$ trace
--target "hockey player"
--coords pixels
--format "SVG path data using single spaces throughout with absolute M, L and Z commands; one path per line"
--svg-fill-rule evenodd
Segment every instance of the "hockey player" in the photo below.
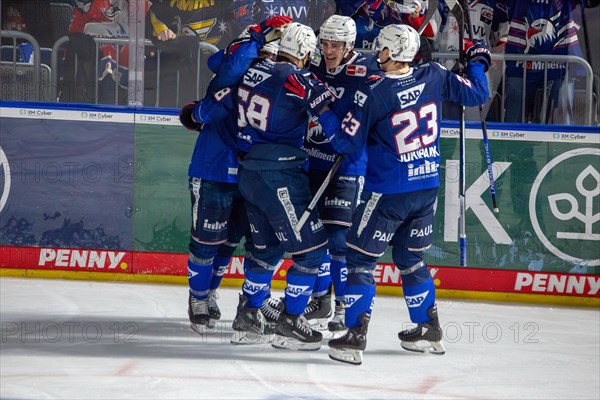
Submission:
M 190 130 L 201 131 L 198 136 L 189 168 L 189 187 L 191 198 L 192 222 L 188 264 L 188 279 L 189 287 L 188 314 L 192 329 L 201 334 L 205 333 L 207 327 L 214 325 L 215 321 L 220 319 L 221 313 L 217 304 L 217 290 L 235 249 L 244 235 L 249 236 L 249 226 L 245 212 L 242 198 L 237 189 L 237 161 L 234 142 L 230 132 L 237 132 L 234 116 L 217 123 L 211 123 L 201 126 L 190 119 L 192 104 L 183 108 L 181 112 L 181 122 Z M 250 246 L 247 240 L 246 247 Z
M 323 221 L 328 237 L 329 258 L 320 269 L 312 298 L 304 315 L 308 321 L 315 324 L 324 324 L 331 315 L 331 290 L 327 289 L 332 281 L 335 294 L 335 314 L 328 324 L 329 330 L 333 332 L 345 330 L 344 317 L 344 289 L 346 277 L 346 238 L 362 189 L 366 167 L 366 154 L 357 160 L 345 159 L 327 188 L 318 205 L 318 211 Z M 333 91 L 337 99 L 330 107 L 341 119 L 351 107 L 355 91 L 365 84 L 371 75 L 381 73 L 376 62 L 376 57 L 355 51 L 356 27 L 354 20 L 347 16 L 332 15 L 320 26 L 318 39 L 320 51 L 313 59 L 310 70 Z M 310 157 L 309 179 L 312 193 L 316 192 L 336 159 L 337 154 L 325 137 L 322 128 L 318 122 L 310 121 L 309 130 L 304 147 Z
M 316 48 L 316 38 L 310 27 L 293 22 L 284 32 L 280 42 L 278 62 L 263 60 L 249 68 L 240 83 L 236 93 L 226 88 L 203 100 L 200 106 L 194 109 L 194 120 L 205 122 L 219 119 L 231 113 L 231 105 L 236 104 L 239 132 L 239 189 L 246 201 L 254 247 L 248 257 L 248 266 L 236 317 L 233 323 L 234 330 L 264 333 L 265 320 L 260 310 L 269 288 L 273 273 L 286 251 L 291 254 L 294 263 L 288 272 L 283 309 L 276 325 L 273 346 L 279 348 L 315 350 L 320 348 L 322 333 L 312 330 L 302 315 L 311 295 L 318 268 L 325 256 L 327 239 L 321 220 L 315 212 L 298 234 L 294 230 L 300 213 L 304 211 L 311 199 L 305 167 L 308 156 L 301 148 L 308 124 L 307 113 L 318 116 L 333 99 L 333 94 L 305 68 Z
M 188 314 L 192 329 L 201 334 L 205 333 L 207 327 L 214 326 L 215 321 L 220 319 L 221 313 L 217 304 L 217 290 L 235 249 L 243 236 L 247 237 L 245 245 L 247 251 L 253 246 L 249 232 L 249 225 L 242 198 L 238 190 L 237 181 L 238 165 L 236 151 L 237 124 L 234 115 L 229 115 L 221 121 L 202 124 L 193 119 L 192 115 L 196 102 L 182 107 L 180 114 L 180 119 L 185 128 L 202 133 L 198 135 L 188 172 L 192 217 L 191 238 L 189 246 L 188 271 L 189 294 L 188 303 Z M 275 28 L 286 24 L 292 19 L 277 17 L 255 26 L 254 35 L 246 35 L 247 41 L 237 50 L 250 53 L 266 40 L 266 34 Z M 230 65 L 224 62 L 225 55 L 221 54 L 208 62 L 209 66 L 220 78 L 220 74 L 232 74 L 230 70 L 225 71 Z M 275 42 L 264 44 L 261 50 L 264 58 L 274 51 Z M 245 68 L 239 65 L 239 60 L 230 63 L 239 68 Z M 227 79 L 214 78 L 215 82 L 227 82 Z
M 357 208 L 347 242 L 349 248 L 347 258 L 348 277 L 346 285 L 346 323 L 348 330 L 345 336 L 329 341 L 330 357 L 335 360 L 356 364 L 362 363 L 362 353 L 366 346 L 366 336 L 375 294 L 374 270 L 378 259 L 391 243 L 393 261 L 401 271 L 404 293 L 410 317 L 417 327 L 399 333 L 402 347 L 408 350 L 441 354 L 445 353 L 435 300 L 435 287 L 431 276 L 423 260 L 423 252 L 432 244 L 434 207 L 438 192 L 440 156 L 439 141 L 439 114 L 441 102 L 448 100 L 471 106 L 482 104 L 488 97 L 487 85 L 484 70 L 492 60 L 488 49 L 482 44 L 473 45 L 466 50 L 468 79 L 457 76 L 437 63 L 427 63 L 414 67 L 409 66 L 419 48 L 419 35 L 412 27 L 405 25 L 391 25 L 382 29 L 377 38 L 378 62 L 386 75 L 354 93 L 355 103 L 343 120 L 340 132 L 330 139 L 336 149 L 355 159 L 363 145 L 367 146 L 368 164 L 366 173 L 364 202 Z M 319 119 L 324 127 L 336 121 L 328 111 Z

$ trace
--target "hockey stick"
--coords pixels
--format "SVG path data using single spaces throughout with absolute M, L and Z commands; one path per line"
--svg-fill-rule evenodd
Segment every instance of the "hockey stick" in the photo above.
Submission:
M 317 204 L 330 182 L 332 178 L 335 174 L 339 168 L 345 156 L 344 154 L 341 154 L 336 160 L 327 174 L 318 190 L 304 212 L 303 213 L 297 223 L 293 228 L 296 233 L 299 233 L 302 228 L 310 216 Z
M 459 147 L 459 224 L 458 228 L 459 238 L 460 266 L 466 266 L 467 257 L 466 236 L 466 206 L 465 195 L 466 191 L 465 172 L 466 174 L 465 161 L 466 140 L 465 133 L 465 106 L 460 104 L 459 137 L 460 144 Z M 462 49 L 462 44 L 464 40 L 464 11 L 458 1 L 446 1 L 450 11 L 457 21 L 458 26 L 459 40 L 459 58 L 458 62 L 460 70 L 459 73 L 462 74 L 462 70 L 465 64 L 465 55 Z
M 428 3 L 428 7 L 427 12 L 423 21 L 421 25 L 417 31 L 418 31 L 419 35 L 421 35 L 424 30 L 429 23 L 438 8 L 439 0 L 429 0 Z
M 483 110 L 483 106 L 479 104 L 479 112 L 481 123 L 484 146 L 488 175 L 490 186 L 490 192 L 492 200 L 493 210 L 494 213 L 499 213 L 499 209 L 497 205 L 494 175 L 493 174 L 493 166 L 487 132 L 487 127 Z M 467 0 L 463 0 L 463 4 L 467 11 L 464 12 L 466 25 L 467 25 L 469 40 L 473 41 L 473 28 L 471 22 L 468 2 Z

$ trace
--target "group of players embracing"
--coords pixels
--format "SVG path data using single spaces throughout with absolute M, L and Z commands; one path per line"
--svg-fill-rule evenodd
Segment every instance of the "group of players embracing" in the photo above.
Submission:
M 203 335 L 220 317 L 216 291 L 236 246 L 245 237 L 244 281 L 233 326 L 232 344 L 270 343 L 276 348 L 299 350 L 318 350 L 324 340 L 328 340 L 330 358 L 357 365 L 362 363 L 375 296 L 374 273 L 377 261 L 391 244 L 393 261 L 401 273 L 405 299 L 414 328 L 397 333 L 403 349 L 445 354 L 435 300 L 435 286 L 422 254 L 432 244 L 434 207 L 438 192 L 440 159 L 439 138 L 440 103 L 447 101 L 472 106 L 482 104 L 489 98 L 485 74 L 492 57 L 483 43 L 466 44 L 466 78 L 456 75 L 435 62 L 411 65 L 419 50 L 420 35 L 409 25 L 388 25 L 379 32 L 372 56 L 355 51 L 356 27 L 352 17 L 333 15 L 321 25 L 317 36 L 310 27 L 292 21 L 290 17 L 276 16 L 248 29 L 225 49 L 211 56 L 207 63 L 215 74 L 203 99 L 182 108 L 179 119 L 186 128 L 200 132 L 189 168 L 192 220 L 188 274 L 190 288 L 188 313 L 193 329 Z M 294 262 L 287 272 L 285 293 L 282 299 L 271 298 L 270 288 L 273 275 L 286 251 Z M 308 219 L 300 218 L 316 193 L 323 194 Z M 324 192 L 318 190 L 323 182 L 329 182 Z

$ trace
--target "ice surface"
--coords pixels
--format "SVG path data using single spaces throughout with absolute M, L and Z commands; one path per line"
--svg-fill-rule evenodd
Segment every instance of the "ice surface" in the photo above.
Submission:
M 462 301 L 438 300 L 438 308 L 445 335 L 446 355 L 440 356 L 407 352 L 400 347 L 396 332 L 407 327 L 408 313 L 402 298 L 380 296 L 376 299 L 363 366 L 353 366 L 329 360 L 327 344 L 315 352 L 296 352 L 277 350 L 268 345 L 234 346 L 229 343 L 238 289 L 221 288 L 219 303 L 224 317 L 213 336 L 201 337 L 190 329 L 187 316 L 187 287 L 174 285 L 1 278 L 0 283 L 0 310 L 2 329 L 0 360 L 0 398 L 5 399 L 125 399 L 129 398 L 214 399 L 248 398 L 263 399 L 594 399 L 600 399 L 600 311 L 596 309 L 529 306 Z

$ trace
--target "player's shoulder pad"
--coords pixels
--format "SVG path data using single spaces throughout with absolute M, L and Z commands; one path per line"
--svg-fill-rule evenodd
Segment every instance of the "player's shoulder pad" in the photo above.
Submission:
M 312 73 L 305 71 L 297 71 L 296 73 L 292 73 L 288 75 L 286 80 L 283 86 L 286 91 L 286 95 L 289 95 L 305 99 L 307 98 L 307 94 L 310 88 L 310 80 L 313 75 Z

